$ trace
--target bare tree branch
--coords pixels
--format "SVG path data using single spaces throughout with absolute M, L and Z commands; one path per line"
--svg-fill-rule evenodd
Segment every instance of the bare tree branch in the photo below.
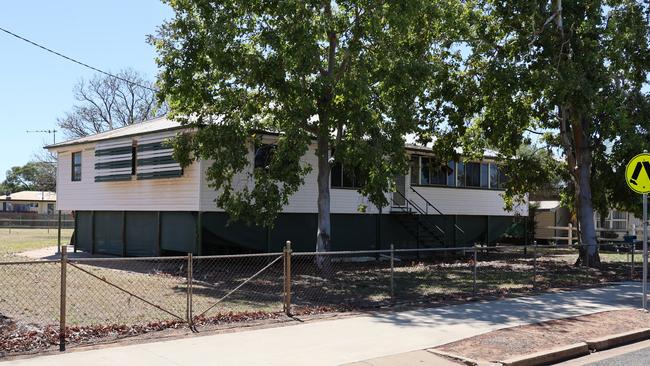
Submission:
M 122 79 L 117 79 L 102 75 L 97 75 L 89 80 L 82 80 L 74 87 L 73 92 L 77 103 L 73 106 L 71 111 L 58 119 L 58 125 L 69 138 L 81 137 L 106 131 L 114 128 L 126 126 L 134 123 L 164 115 L 167 111 L 166 106 L 158 106 L 153 84 L 135 70 L 127 69 L 120 71 L 117 75 Z M 152 86 L 151 90 L 138 85 Z

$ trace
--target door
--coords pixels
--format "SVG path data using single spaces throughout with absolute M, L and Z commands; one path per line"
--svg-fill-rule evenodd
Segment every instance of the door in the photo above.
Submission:
M 406 202 L 405 203 L 406 189 L 406 175 L 400 175 L 395 177 L 396 185 L 396 192 L 393 193 L 393 206 L 405 206 Z

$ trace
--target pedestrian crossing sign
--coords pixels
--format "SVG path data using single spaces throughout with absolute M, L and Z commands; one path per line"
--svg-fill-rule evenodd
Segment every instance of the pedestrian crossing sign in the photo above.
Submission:
M 626 175 L 626 181 L 629 187 L 635 192 L 641 194 L 646 194 L 650 193 L 650 153 L 642 153 L 632 158 L 627 165 L 625 173 Z

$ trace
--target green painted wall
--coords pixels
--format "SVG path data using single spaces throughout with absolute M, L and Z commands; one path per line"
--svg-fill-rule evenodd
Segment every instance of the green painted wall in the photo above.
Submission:
M 121 212 L 103 211 L 98 211 L 94 213 L 94 218 L 95 222 L 94 227 L 95 253 L 103 254 L 122 255 L 122 241 L 123 221 Z
M 158 254 L 158 238 L 162 254 L 185 253 L 191 251 L 197 254 L 197 212 L 161 212 L 158 237 L 158 212 L 126 212 L 124 219 L 121 212 L 103 212 L 77 212 L 77 226 L 78 249 L 91 252 L 93 237 L 95 241 L 95 252 L 100 253 L 120 255 L 124 249 L 128 256 L 148 256 Z M 290 240 L 295 251 L 314 251 L 317 227 L 317 214 L 281 214 L 271 232 L 260 226 L 251 226 L 238 222 L 228 223 L 228 216 L 224 213 L 207 212 L 202 214 L 202 255 L 251 252 L 281 251 L 286 241 Z M 395 215 L 382 215 L 364 214 L 333 214 L 331 218 L 332 226 L 332 250 L 377 250 L 377 239 L 380 235 L 380 249 L 388 249 L 392 243 L 397 248 L 418 248 L 416 237 L 404 228 Z M 470 246 L 477 242 L 495 242 L 513 222 L 513 217 L 459 216 L 429 216 L 420 218 L 430 227 L 438 226 L 444 231 L 444 247 Z M 437 243 L 431 244 L 420 243 L 419 247 L 443 246 Z M 92 228 L 93 216 L 95 230 L 93 235 Z M 462 231 L 454 228 L 454 221 Z M 126 240 L 123 244 L 122 234 Z
M 126 212 L 126 232 L 125 230 L 126 252 L 127 256 L 152 256 L 156 255 L 157 241 L 156 233 L 157 225 L 157 212 Z
M 196 234 L 196 213 L 192 212 L 160 212 L 160 243 L 162 251 L 173 251 L 182 253 L 195 252 Z

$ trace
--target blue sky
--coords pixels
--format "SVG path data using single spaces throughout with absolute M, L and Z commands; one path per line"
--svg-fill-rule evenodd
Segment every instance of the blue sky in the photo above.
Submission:
M 133 0 L 89 1 L 74 0 L 40 1 L 3 1 L 0 13 L 0 26 L 34 41 L 93 66 L 109 71 L 115 71 L 130 67 L 146 75 L 153 80 L 157 72 L 154 49 L 146 43 L 146 35 L 154 32 L 156 27 L 172 16 L 171 8 L 157 0 Z M 52 136 L 44 134 L 27 134 L 26 130 L 52 129 L 56 127 L 56 120 L 74 105 L 72 91 L 74 84 L 82 78 L 92 77 L 95 72 L 46 52 L 0 31 L 0 124 L 3 137 L 0 143 L 0 179 L 4 179 L 5 173 L 10 167 L 28 162 L 47 143 L 52 142 Z M 64 137 L 60 131 L 56 136 L 59 141 Z

